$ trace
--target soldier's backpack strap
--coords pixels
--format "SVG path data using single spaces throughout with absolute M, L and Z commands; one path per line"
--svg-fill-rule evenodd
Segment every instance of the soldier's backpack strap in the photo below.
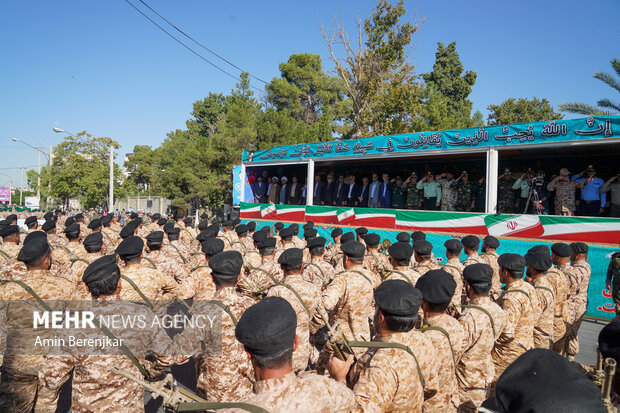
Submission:
M 201 268 L 211 268 L 207 265 L 200 265 L 196 267 L 195 267 L 190 270 L 190 273 L 192 273 L 197 270 Z
M 496 332 L 493 318 L 490 312 L 482 307 L 474 305 L 461 305 L 462 308 L 469 308 L 476 309 L 485 313 L 488 317 L 489 318 L 493 333 L 494 339 L 496 336 Z
M 8 260 L 12 258 L 9 254 L 4 251 L 0 249 L 0 255 L 1 255 Z
M 186 261 L 186 260 L 181 252 L 177 246 L 171 243 L 169 245 L 173 247 L 177 252 L 183 263 L 184 264 L 188 263 Z
M 511 289 L 509 290 L 503 291 L 504 294 L 514 292 L 518 292 L 523 294 L 527 296 L 529 300 L 529 297 L 530 299 L 529 293 L 523 290 L 519 289 Z
M 239 241 L 237 241 L 233 242 L 230 246 L 231 248 L 236 244 L 238 244 L 242 246 L 244 254 L 247 252 L 247 248 L 246 247 L 243 243 Z
M 443 263 L 443 267 L 447 267 L 456 269 L 457 271 L 462 272 L 462 271 L 463 270 L 458 267 L 454 265 L 450 264 L 446 264 L 448 263 L 444 264 Z
M 269 413 L 269 411 L 255 405 L 241 402 L 183 402 L 176 405 L 174 411 L 177 412 L 188 412 L 201 411 L 205 410 L 210 411 L 222 409 L 233 409 L 237 410 L 240 409 L 252 413 Z
M 71 251 L 66 247 L 61 245 L 58 246 L 58 247 L 65 251 L 68 255 L 72 256 L 74 258 L 70 258 L 70 260 L 74 261 L 74 260 L 79 258 Z
M 431 331 L 438 331 L 445 335 L 445 336 L 448 340 L 449 345 L 451 350 L 452 359 L 453 359 L 454 366 L 456 366 L 456 358 L 454 350 L 451 341 L 449 333 L 444 329 L 440 327 L 436 326 L 424 325 L 421 329 L 422 332 Z
M 391 270 L 389 274 L 388 272 L 387 278 L 392 273 L 398 274 L 405 278 L 406 281 L 413 285 L 413 283 L 411 279 L 407 275 L 400 271 L 395 270 Z
M 18 285 L 24 289 L 28 293 L 41 305 L 41 307 L 47 311 L 52 311 L 52 310 L 34 290 L 24 282 L 20 280 L 6 279 L 0 279 L 0 284 L 9 283 L 14 283 Z
M 206 301 L 209 303 L 212 303 L 216 305 L 226 312 L 231 319 L 235 327 L 237 326 L 238 321 L 228 306 L 225 305 L 222 301 L 214 299 Z
M 549 292 L 555 297 L 555 295 L 553 291 L 549 288 L 544 286 L 534 286 L 535 289 L 540 289 L 545 290 Z
M 259 267 L 255 267 L 249 266 L 249 268 L 251 271 L 256 270 L 265 274 L 269 276 L 269 278 L 274 282 L 272 283 L 277 284 L 279 283 L 272 274 L 268 271 L 264 269 Z
M 415 362 L 418 375 L 422 388 L 426 384 L 417 358 L 413 352 L 409 347 L 405 345 L 400 343 L 388 342 L 377 342 L 351 341 L 347 341 L 347 344 L 351 347 L 379 348 L 395 348 L 400 349 L 407 352 L 413 357 Z
M 76 260 L 71 260 L 71 264 L 70 268 L 77 262 L 82 262 L 90 266 L 91 262 L 85 259 L 79 258 L 74 259 Z
M 154 307 L 150 300 L 148 299 L 135 283 L 133 280 L 132 280 L 127 276 L 123 274 L 121 274 L 121 278 L 125 281 L 127 281 L 131 286 L 138 294 L 151 310 L 155 308 Z
M 362 272 L 358 270 L 346 270 L 339 272 L 337 275 L 341 274 L 345 272 L 353 272 L 362 275 L 370 284 L 372 288 L 373 284 L 370 278 L 369 278 Z
M 142 259 L 149 263 L 154 269 L 158 269 L 155 263 L 152 259 L 143 256 Z
M 293 287 L 286 283 L 281 282 L 283 283 L 279 283 L 275 285 L 277 286 L 279 285 L 285 287 L 291 291 L 296 297 L 306 312 L 309 318 L 310 319 L 311 319 L 313 314 L 307 305 L 299 294 Z
M 311 262 L 308 262 L 304 268 L 304 269 L 310 266 L 314 267 L 318 269 L 321 275 L 323 282 L 325 282 L 325 278 L 326 278 L 324 273 L 320 266 L 315 263 Z
M 185 231 L 190 237 L 193 242 L 194 238 L 192 234 L 185 228 L 182 230 Z

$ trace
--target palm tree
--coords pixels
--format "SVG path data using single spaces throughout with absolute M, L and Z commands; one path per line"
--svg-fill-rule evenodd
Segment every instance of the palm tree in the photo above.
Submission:
M 564 103 L 559 105 L 559 109 L 562 111 L 592 116 L 607 116 L 620 114 L 620 104 L 613 102 L 609 99 L 601 99 L 597 102 L 598 108 L 597 108 L 585 103 L 571 102 Z M 620 83 L 610 74 L 602 72 L 596 72 L 593 77 L 602 81 L 613 88 L 618 92 L 620 92 Z M 613 57 L 611 64 L 616 74 L 620 77 L 620 61 Z

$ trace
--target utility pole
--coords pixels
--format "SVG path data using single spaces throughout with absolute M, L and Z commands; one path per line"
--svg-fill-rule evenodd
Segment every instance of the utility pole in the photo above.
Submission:
M 23 184 L 24 172 L 25 168 L 23 167 L 19 169 L 21 169 L 21 174 L 20 191 L 20 206 L 24 205 L 23 204 Z
M 108 213 L 114 213 L 114 187 L 113 189 L 114 183 L 114 170 L 113 166 L 114 156 L 114 149 L 112 144 L 110 144 L 110 149 L 109 170 L 110 168 L 109 175 L 109 200 Z
M 40 147 L 37 147 L 38 151 L 38 170 L 37 189 L 37 197 L 39 201 L 39 208 L 41 208 L 40 190 L 41 180 L 41 151 L 42 147 L 38 146 Z
M 48 166 L 48 190 L 47 205 L 48 209 L 52 204 L 51 191 L 51 176 L 52 178 L 51 172 L 53 160 L 53 146 L 50 145 L 49 155 Z

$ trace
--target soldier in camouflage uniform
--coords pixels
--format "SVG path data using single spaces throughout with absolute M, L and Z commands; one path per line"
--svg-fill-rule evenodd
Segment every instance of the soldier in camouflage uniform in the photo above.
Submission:
M 397 242 L 389 247 L 388 252 L 390 257 L 392 269 L 386 276 L 385 280 L 405 280 L 413 286 L 415 286 L 421 274 L 409 267 L 410 260 L 413 253 L 413 248 L 408 244 Z
M 467 256 L 467 258 L 463 261 L 463 265 L 466 266 L 476 263 L 485 263 L 485 260 L 478 254 L 478 250 L 480 243 L 480 239 L 476 236 L 472 235 L 468 235 L 463 237 L 461 241 L 464 247 L 464 251 Z
M 591 268 L 587 261 L 588 245 L 582 242 L 576 242 L 569 245 L 573 251 L 571 258 L 571 264 L 573 268 L 575 277 L 569 278 L 569 317 L 572 321 L 567 327 L 567 334 L 566 353 L 569 360 L 573 361 L 575 356 L 579 351 L 579 342 L 578 333 L 583 317 L 587 311 L 588 299 L 588 291 L 591 274 Z
M 463 171 L 460 177 L 456 181 L 456 191 L 457 195 L 456 208 L 457 211 L 465 211 L 463 212 L 471 211 L 474 207 L 473 187 L 468 179 L 468 175 L 467 171 Z
M 332 280 L 335 276 L 335 272 L 333 266 L 323 260 L 324 250 L 326 239 L 322 237 L 317 237 L 308 242 L 308 248 L 311 257 L 310 262 L 306 263 L 301 276 L 306 280 L 316 285 L 319 290 L 323 290 Z
M 462 274 L 464 267 L 462 263 L 460 262 L 459 257 L 463 247 L 462 243 L 456 239 L 450 239 L 445 242 L 447 263 L 441 268 L 449 274 L 450 274 L 455 282 L 454 294 L 451 300 L 451 310 L 460 313 L 460 307 L 463 297 L 466 296 L 462 279 Z
M 178 295 L 180 299 L 208 300 L 212 299 L 216 291 L 216 287 L 211 276 L 211 269 L 209 265 L 210 258 L 216 254 L 222 252 L 224 248 L 224 242 L 218 238 L 211 238 L 202 243 L 201 249 L 202 263 L 196 267 L 191 269 L 188 276 L 179 284 Z
M 19 243 L 20 242 L 19 231 L 19 227 L 15 225 L 5 225 L 0 232 L 0 237 L 2 237 L 2 247 L 0 250 L 0 263 L 4 263 L 11 259 L 15 259 L 19 253 L 21 247 Z
M 553 350 L 559 354 L 564 355 L 566 336 L 566 327 L 569 322 L 568 293 L 569 295 L 569 278 L 574 276 L 574 271 L 570 264 L 570 257 L 572 254 L 572 250 L 569 245 L 561 243 L 552 244 L 552 261 L 556 268 L 550 268 L 547 272 L 547 276 L 553 287 L 555 312 L 554 313 L 554 339 Z
M 481 249 L 483 253 L 481 256 L 484 262 L 488 264 L 493 269 L 494 273 L 493 272 L 492 287 L 490 293 L 492 300 L 496 300 L 501 293 L 501 283 L 499 277 L 499 266 L 497 262 L 499 255 L 496 251 L 500 244 L 498 239 L 493 236 L 489 235 L 484 238 Z
M 503 174 L 499 176 L 498 181 L 498 210 L 502 213 L 510 214 L 515 212 L 516 202 L 516 193 L 513 187 L 516 181 L 512 176 L 510 169 L 506 168 Z
M 340 251 L 340 240 L 343 234 L 342 228 L 335 228 L 331 233 L 331 237 L 333 241 L 326 249 L 323 257 L 326 262 L 330 263 L 334 255 Z
M 585 185 L 586 181 L 579 182 L 570 180 L 570 173 L 567 168 L 560 169 L 560 174 L 547 185 L 547 191 L 555 191 L 555 198 L 554 202 L 556 215 L 573 216 L 576 210 L 575 201 L 575 191 Z
M 145 261 L 156 269 L 179 282 L 185 279 L 188 275 L 189 270 L 179 255 L 176 251 L 172 251 L 168 250 L 169 254 L 166 254 L 162 247 L 164 235 L 164 231 L 155 231 L 146 236 L 148 252 L 145 256 Z
M 417 209 L 421 208 L 422 204 L 422 198 L 420 190 L 417 189 L 417 174 L 413 171 L 404 183 L 407 189 L 406 209 Z
M 547 270 L 552 267 L 552 263 L 551 258 L 548 252 L 539 252 L 530 250 L 525 256 L 527 266 L 526 281 L 533 285 L 537 295 L 540 314 L 535 324 L 534 333 L 534 344 L 535 348 L 541 348 L 550 349 L 554 340 L 553 336 L 555 307 L 554 298 L 553 287 L 546 274 Z
M 611 256 L 609 265 L 607 270 L 605 286 L 606 286 L 606 289 L 612 291 L 612 299 L 616 310 L 616 314 L 620 314 L 620 250 Z
M 390 269 L 391 265 L 387 256 L 378 251 L 378 247 L 381 240 L 379 235 L 375 233 L 371 233 L 366 235 L 365 241 L 367 250 L 366 254 L 364 267 L 371 271 L 375 276 L 381 280 Z
M 440 183 L 442 191 L 441 202 L 441 211 L 455 211 L 457 203 L 458 196 L 457 191 L 457 182 L 454 178 L 454 174 L 451 172 L 445 172 L 440 175 L 442 177 L 437 181 Z
M 403 183 L 402 179 L 399 175 L 391 182 L 394 185 L 391 187 L 392 195 L 392 208 L 397 209 L 404 209 L 407 198 L 407 185 Z
M 276 253 L 275 248 L 276 242 L 275 238 L 265 238 L 258 243 L 259 251 L 262 257 L 262 262 L 259 268 L 253 269 L 248 274 L 243 276 L 239 282 L 238 287 L 244 294 L 255 297 L 263 296 L 271 286 L 283 280 L 284 275 L 279 264 L 276 261 L 275 255 Z
M 434 269 L 439 269 L 440 267 L 436 260 L 433 260 L 432 245 L 431 243 L 425 240 L 418 240 L 413 243 L 414 254 L 415 260 L 417 264 L 414 268 L 420 275 L 424 275 L 427 272 Z

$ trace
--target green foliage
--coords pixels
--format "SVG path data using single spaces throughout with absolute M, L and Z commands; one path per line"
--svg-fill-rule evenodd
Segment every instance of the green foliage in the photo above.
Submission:
M 498 105 L 491 104 L 487 108 L 490 112 L 488 119 L 488 125 L 502 125 L 516 123 L 532 122 L 563 119 L 563 115 L 554 111 L 548 100 L 543 98 L 541 101 L 535 97 L 531 99 L 525 98 L 514 99 L 516 98 L 510 98 Z
M 597 101 L 598 108 L 585 103 L 575 102 L 569 102 L 561 104 L 559 106 L 560 111 L 592 116 L 608 116 L 620 114 L 620 103 L 614 102 L 608 98 L 604 98 Z M 616 92 L 620 92 L 620 80 L 616 80 L 613 75 L 603 72 L 596 72 L 593 77 L 603 82 L 615 90 Z M 614 58 L 610 61 L 616 75 L 620 77 L 620 60 Z

